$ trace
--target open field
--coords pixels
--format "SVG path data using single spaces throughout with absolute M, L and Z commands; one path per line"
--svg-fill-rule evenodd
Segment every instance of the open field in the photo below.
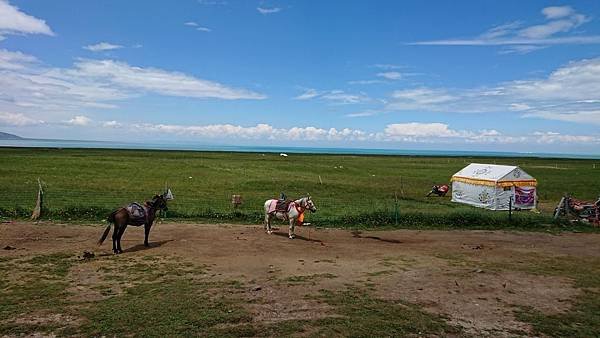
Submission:
M 150 248 L 142 247 L 142 229 L 130 228 L 124 236 L 124 255 L 110 255 L 110 242 L 98 248 L 95 243 L 102 230 L 101 226 L 17 223 L 2 223 L 0 227 L 0 246 L 9 248 L 0 251 L 0 335 L 155 336 L 464 336 L 546 336 L 591 337 L 600 335 L 600 235 L 577 233 L 547 234 L 536 232 L 399 230 L 366 232 L 331 229 L 298 228 L 298 240 L 287 240 L 285 227 L 273 235 L 266 235 L 260 226 L 225 225 L 160 224 L 153 229 Z M 86 260 L 77 258 L 85 250 L 93 250 L 96 257 Z
M 447 183 L 452 174 L 471 162 L 517 164 L 538 179 L 541 215 L 525 212 L 516 215 L 515 227 L 520 228 L 549 223 L 549 215 L 562 195 L 567 192 L 581 199 L 595 199 L 600 192 L 600 162 L 592 160 L 517 158 L 488 158 L 326 155 L 292 154 L 286 159 L 271 153 L 248 153 L 73 149 L 23 149 L 1 148 L 0 195 L 9 197 L 0 200 L 0 217 L 11 218 L 29 216 L 35 203 L 38 176 L 45 182 L 46 219 L 61 220 L 80 219 L 102 221 L 111 209 L 133 200 L 141 201 L 162 190 L 167 181 L 177 198 L 171 204 L 167 218 L 203 220 L 207 222 L 224 221 L 260 223 L 263 200 L 277 196 L 281 190 L 293 198 L 311 193 L 320 211 L 307 220 L 319 225 L 376 225 L 459 227 L 479 226 L 508 227 L 506 213 L 494 213 L 452 203 L 447 198 L 424 198 L 432 184 Z M 230 201 L 232 194 L 241 194 L 245 203 L 237 210 L 233 210 Z

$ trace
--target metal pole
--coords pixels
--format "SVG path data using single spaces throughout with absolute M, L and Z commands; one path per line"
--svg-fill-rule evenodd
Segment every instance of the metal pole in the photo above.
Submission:
M 513 196 L 510 196 L 509 201 L 509 222 L 513 221 L 512 220 L 512 210 Z
M 398 215 L 399 211 L 398 202 L 397 193 L 395 193 L 395 223 L 396 227 L 398 224 Z

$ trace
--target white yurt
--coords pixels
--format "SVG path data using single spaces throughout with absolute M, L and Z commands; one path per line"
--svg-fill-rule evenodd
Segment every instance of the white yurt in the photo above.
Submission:
M 536 207 L 537 199 L 536 187 L 537 185 L 537 180 L 517 166 L 472 163 L 467 166 L 452 176 L 452 201 L 471 205 L 492 210 L 508 210 L 512 199 L 512 209 L 532 209 Z

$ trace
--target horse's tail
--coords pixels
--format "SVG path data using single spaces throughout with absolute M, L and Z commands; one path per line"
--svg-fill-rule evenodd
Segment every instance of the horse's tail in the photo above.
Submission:
M 108 216 L 107 221 L 109 223 L 102 235 L 100 239 L 98 241 L 98 245 L 101 245 L 107 237 L 110 231 L 111 226 L 115 223 L 115 214 L 116 214 L 118 210 L 115 210 Z

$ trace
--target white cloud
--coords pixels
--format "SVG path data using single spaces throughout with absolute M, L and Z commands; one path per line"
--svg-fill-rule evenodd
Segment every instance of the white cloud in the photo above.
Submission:
M 219 0 L 198 0 L 198 3 L 202 5 L 206 5 L 210 6 L 217 5 L 226 5 L 228 4 L 227 1 Z
M 394 71 L 391 71 L 387 72 L 382 72 L 375 74 L 379 77 L 382 77 L 387 79 L 390 80 L 398 80 L 402 78 L 402 74 L 398 72 Z
M 102 126 L 106 128 L 121 128 L 123 125 L 120 123 L 114 120 L 110 121 L 106 121 L 102 123 Z
M 25 126 L 43 124 L 45 121 L 34 119 L 25 115 L 21 113 L 0 112 L 0 125 L 9 126 L 14 126 L 21 127 Z
M 392 64 L 375 64 L 371 66 L 373 67 L 385 70 L 393 70 L 405 68 L 406 67 L 398 65 Z
M 394 91 L 391 96 L 391 101 L 386 106 L 387 109 L 392 110 L 438 110 L 439 105 L 456 100 L 456 97 L 448 93 L 443 89 L 437 89 L 423 88 L 400 90 Z
M 361 140 L 366 139 L 366 133 L 356 130 L 345 128 L 339 130 L 335 128 L 325 129 L 311 126 L 305 127 L 294 127 L 287 129 L 279 128 L 275 128 L 267 124 L 258 124 L 255 126 L 246 127 L 237 125 L 225 124 L 220 124 L 197 126 L 172 125 L 164 124 L 136 124 L 133 128 L 139 131 L 159 133 L 166 133 L 196 136 L 202 138 L 217 138 L 221 139 L 230 138 L 280 140 L 306 141 L 329 140 L 333 141 L 340 140 Z
M 259 124 L 252 126 L 245 126 L 229 124 L 194 125 L 159 124 L 141 123 L 129 125 L 131 132 L 160 135 L 171 134 L 182 136 L 194 137 L 200 139 L 233 139 L 292 141 L 370 142 L 383 142 L 394 143 L 398 142 L 417 143 L 516 144 L 550 144 L 559 143 L 582 144 L 600 144 L 600 135 L 572 135 L 546 131 L 540 131 L 525 135 L 505 135 L 496 130 L 457 130 L 444 123 L 428 123 L 410 122 L 389 124 L 381 132 L 367 132 L 359 129 L 343 128 L 323 128 L 312 126 L 285 128 L 276 128 L 268 124 Z M 115 121 L 106 121 L 99 126 L 106 128 L 123 128 L 124 125 Z
M 257 11 L 262 14 L 265 15 L 276 13 L 281 11 L 282 9 L 278 7 L 269 8 L 261 7 L 257 7 Z
M 389 124 L 385 129 L 385 135 L 393 139 L 411 137 L 456 137 L 460 135 L 458 131 L 451 130 L 447 124 L 439 123 L 421 123 L 414 122 L 410 123 Z
M 541 49 L 547 46 L 569 44 L 600 44 L 600 36 L 596 35 L 587 35 L 555 36 L 561 33 L 568 33 L 590 20 L 589 18 L 582 14 L 577 13 L 574 9 L 568 6 L 560 7 L 546 7 L 541 11 L 547 20 L 547 22 L 543 24 L 524 27 L 521 22 L 512 22 L 494 27 L 474 38 L 458 39 L 446 39 L 409 43 L 409 45 L 455 46 L 505 46 L 504 54 L 512 52 L 521 54 L 530 52 Z
M 98 44 L 84 46 L 83 49 L 85 49 L 94 52 L 98 52 L 102 51 L 113 50 L 123 48 L 123 46 L 121 45 L 113 44 L 106 42 L 99 42 L 101 43 L 96 43 Z
M 201 26 L 198 23 L 194 22 L 188 22 L 184 23 L 184 25 L 192 27 L 196 27 L 194 28 L 198 31 L 206 32 L 210 32 L 212 31 L 210 28 Z
M 75 69 L 69 72 L 70 75 L 93 79 L 97 81 L 116 85 L 126 89 L 153 93 L 162 95 L 201 98 L 215 98 L 228 100 L 245 99 L 265 99 L 264 95 L 243 89 L 231 88 L 215 82 L 201 79 L 179 72 L 173 72 L 155 68 L 146 68 L 131 66 L 125 63 L 112 60 L 81 60 L 75 63 Z
M 0 41 L 4 35 L 17 34 L 41 34 L 53 36 L 54 34 L 45 21 L 21 12 L 18 8 L 10 4 L 4 0 L 0 0 Z
M 600 137 L 596 136 L 584 135 L 574 135 L 562 134 L 554 132 L 538 132 L 533 133 L 535 139 L 537 143 L 545 144 L 566 143 L 588 144 L 591 143 L 600 143 Z
M 25 68 L 31 64 L 37 62 L 37 60 L 35 57 L 19 52 L 12 52 L 4 49 L 0 49 L 0 69 L 15 70 L 21 69 Z
M 373 110 L 364 110 L 366 111 L 361 111 L 347 114 L 344 116 L 349 117 L 365 117 L 374 116 L 382 113 L 384 112 Z
M 299 100 L 319 99 L 326 100 L 332 103 L 337 104 L 354 104 L 366 102 L 371 99 L 363 93 L 353 94 L 347 93 L 341 90 L 319 91 L 312 89 L 306 89 L 303 93 L 293 98 Z
M 371 84 L 382 83 L 385 81 L 379 80 L 352 80 L 354 81 L 349 81 L 348 84 L 357 85 L 366 85 Z
M 60 114 L 75 113 L 82 109 L 95 108 L 115 108 L 114 102 L 148 94 L 198 98 L 210 98 L 230 100 L 243 99 L 264 99 L 264 95 L 249 90 L 233 88 L 216 82 L 201 79 L 187 74 L 154 68 L 135 67 L 125 63 L 111 60 L 78 60 L 72 68 L 47 68 L 33 57 L 22 53 L 0 50 L 0 68 L 2 72 L 0 79 L 0 111 L 17 111 L 42 115 L 50 112 Z
M 557 19 L 570 16 L 570 15 L 574 14 L 575 11 L 569 6 L 550 6 L 552 7 L 547 7 L 543 9 L 542 8 L 542 12 L 547 19 Z
M 71 119 L 64 122 L 67 124 L 77 126 L 87 126 L 91 124 L 92 122 L 92 120 L 91 119 L 87 117 L 82 115 L 77 115 L 79 116 L 75 116 Z
M 516 112 L 525 117 L 533 117 L 581 123 L 590 123 L 600 125 L 600 58 L 568 63 L 552 72 L 546 77 L 537 79 L 519 80 L 501 83 L 493 87 L 461 89 L 429 88 L 418 88 L 393 91 L 389 103 L 385 106 L 386 110 L 478 113 L 491 112 Z
M 305 92 L 295 97 L 294 98 L 294 99 L 299 100 L 306 100 L 314 98 L 322 94 L 314 89 L 306 89 Z
M 123 128 L 127 131 L 133 133 L 155 134 L 163 137 L 167 134 L 205 139 L 237 139 L 283 141 L 319 141 L 342 142 L 426 143 L 453 144 L 459 143 L 470 144 L 568 144 L 594 145 L 600 143 L 600 135 L 577 135 L 565 134 L 549 131 L 538 131 L 523 135 L 506 135 L 494 129 L 472 130 L 460 130 L 451 128 L 448 124 L 439 122 L 428 123 L 416 122 L 397 123 L 389 124 L 382 130 L 378 132 L 368 132 L 360 129 L 344 128 L 324 128 L 313 126 L 300 126 L 288 128 L 277 128 L 265 123 L 249 126 L 227 124 L 193 125 L 138 123 L 122 123 L 114 120 L 108 121 L 95 121 L 85 115 L 77 115 L 68 120 L 58 123 L 46 122 L 32 118 L 20 113 L 10 113 L 0 112 L 0 125 L 19 127 L 44 124 L 51 125 L 60 125 L 88 130 L 101 128 L 106 129 Z
M 370 100 L 366 95 L 362 93 L 356 94 L 350 94 L 340 90 L 333 90 L 320 95 L 321 98 L 337 104 L 356 104 L 365 102 Z
M 589 20 L 584 15 L 578 14 L 571 10 L 569 14 L 564 13 L 566 17 L 562 17 L 558 20 L 552 20 L 544 24 L 540 25 L 531 26 L 518 31 L 518 35 L 526 38 L 537 39 L 543 39 L 558 33 L 568 32 L 586 22 Z

